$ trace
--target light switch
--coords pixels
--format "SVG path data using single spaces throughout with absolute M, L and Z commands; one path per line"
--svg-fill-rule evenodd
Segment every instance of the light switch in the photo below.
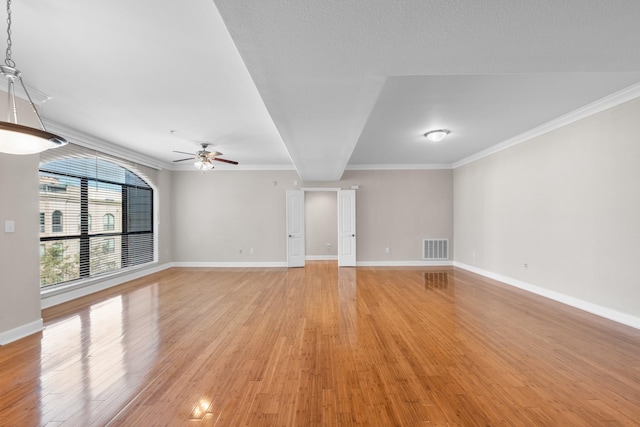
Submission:
M 15 221 L 13 220 L 5 220 L 5 233 L 14 233 L 15 231 Z

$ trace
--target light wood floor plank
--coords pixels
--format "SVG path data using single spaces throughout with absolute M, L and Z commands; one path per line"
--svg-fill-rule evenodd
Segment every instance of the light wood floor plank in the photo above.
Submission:
M 381 426 L 488 425 L 495 426 L 640 425 L 640 332 L 606 320 L 460 270 L 448 268 L 338 268 L 334 262 L 309 262 L 304 269 L 175 268 L 43 311 L 45 331 L 0 348 L 0 426 L 138 426 L 142 425 L 229 426 Z

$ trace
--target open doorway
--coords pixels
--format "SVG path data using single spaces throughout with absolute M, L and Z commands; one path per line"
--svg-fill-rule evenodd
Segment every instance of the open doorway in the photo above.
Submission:
M 305 260 L 338 260 L 338 232 L 337 201 L 338 199 L 336 191 L 305 191 Z
M 337 224 L 337 229 L 335 235 L 337 239 L 337 257 L 339 266 L 356 266 L 356 231 L 355 190 L 344 190 L 335 188 L 333 189 L 312 189 L 286 190 L 286 221 L 287 243 L 287 266 L 292 267 L 304 267 L 306 258 L 305 201 L 305 193 L 318 192 L 331 192 L 337 195 L 334 213 Z M 325 233 L 320 233 L 314 244 L 324 245 L 325 254 L 327 250 L 327 243 L 330 243 L 329 250 L 335 245 L 327 240 Z M 330 206 L 329 198 L 325 198 L 326 206 Z M 322 247 L 313 250 L 322 252 Z M 317 196 L 318 201 L 323 196 Z

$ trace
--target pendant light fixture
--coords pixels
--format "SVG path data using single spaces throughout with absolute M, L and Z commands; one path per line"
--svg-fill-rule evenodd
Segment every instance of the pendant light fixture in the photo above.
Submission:
M 0 121 L 0 152 L 11 154 L 32 154 L 41 152 L 51 148 L 59 147 L 67 144 L 66 139 L 52 133 L 47 132 L 34 103 L 23 81 L 20 71 L 15 68 L 15 63 L 11 57 L 12 51 L 11 28 L 12 21 L 11 10 L 11 0 L 7 0 L 7 44 L 5 65 L 0 65 L 0 74 L 6 78 L 8 83 L 7 95 L 8 99 L 7 121 Z M 36 117 L 41 129 L 19 124 L 15 90 L 16 81 L 20 84 Z

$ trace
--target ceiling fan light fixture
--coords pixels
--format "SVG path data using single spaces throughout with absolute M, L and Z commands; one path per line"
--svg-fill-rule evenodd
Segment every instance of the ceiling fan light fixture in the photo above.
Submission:
M 424 134 L 425 137 L 431 141 L 436 142 L 442 141 L 445 137 L 451 133 L 451 131 L 447 129 L 439 129 L 435 130 L 429 131 Z
M 12 51 L 11 28 L 11 0 L 7 0 L 7 44 L 5 65 L 0 65 L 0 74 L 7 79 L 8 85 L 7 93 L 8 99 L 7 121 L 0 121 L 0 152 L 10 154 L 35 154 L 51 148 L 59 147 L 67 144 L 66 138 L 47 132 L 34 103 L 23 81 L 20 71 L 15 68 L 15 63 L 11 58 Z M 17 107 L 15 97 L 15 81 L 19 83 L 26 96 L 41 129 L 19 124 Z
M 194 162 L 194 166 L 198 169 L 202 171 L 210 170 L 214 168 L 214 167 L 211 161 L 205 156 L 204 158 L 199 158 Z
M 219 157 L 222 153 L 215 151 L 211 152 L 207 150 L 209 143 L 201 143 L 202 150 L 197 151 L 195 157 L 191 157 L 182 159 L 174 160 L 173 162 L 193 161 L 193 164 L 195 168 L 203 172 L 209 170 L 214 169 L 214 161 L 222 162 L 224 163 L 236 165 L 239 163 L 232 160 L 224 159 Z M 190 153 L 179 151 L 175 151 L 173 152 L 184 154 L 188 154 Z

